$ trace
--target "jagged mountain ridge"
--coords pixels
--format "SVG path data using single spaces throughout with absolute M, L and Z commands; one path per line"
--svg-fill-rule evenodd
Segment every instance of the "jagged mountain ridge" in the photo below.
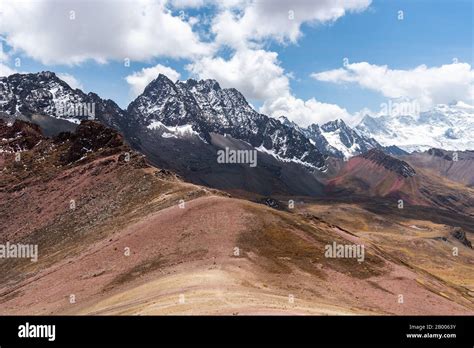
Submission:
M 45 71 L 45 72 L 26 74 L 14 74 L 7 77 L 0 77 L 0 112 L 17 118 L 21 115 L 30 116 L 36 114 L 45 115 L 56 119 L 63 120 L 78 124 L 82 121 L 95 119 L 113 128 L 120 129 L 120 124 L 125 122 L 126 116 L 124 111 L 113 101 L 109 99 L 105 100 L 101 98 L 96 94 L 91 92 L 87 94 L 79 89 L 73 89 L 53 72 Z
M 290 120 L 285 116 L 280 116 L 279 121 L 283 124 L 293 128 L 302 134 L 310 140 L 318 149 L 321 153 L 339 158 L 343 158 L 343 153 L 339 150 L 332 146 L 322 134 L 319 125 L 313 124 L 305 128 L 301 127 L 294 122 Z
M 174 83 L 165 76 L 160 74 L 157 78 L 148 85 L 142 94 L 129 105 L 127 111 L 136 126 L 152 129 L 161 125 L 174 127 L 189 125 L 205 139 L 209 142 L 211 133 L 229 135 L 236 139 L 242 140 L 280 159 L 294 161 L 316 168 L 324 170 L 325 166 L 325 158 L 317 148 L 302 134 L 291 127 L 281 124 L 278 120 L 256 112 L 247 102 L 243 95 L 234 88 L 222 89 L 216 80 L 204 80 L 198 81 L 191 79 L 184 82 L 179 81 Z
M 295 129 L 304 135 L 324 154 L 338 158 L 345 159 L 365 153 L 374 148 L 380 149 L 389 154 L 396 155 L 407 154 L 396 146 L 385 147 L 381 145 L 374 139 L 360 134 L 354 129 L 348 126 L 343 120 L 339 119 L 328 122 L 322 125 L 312 124 L 305 128 L 299 126 L 294 122 L 290 121 L 287 117 L 283 116 L 278 118 L 282 123 Z

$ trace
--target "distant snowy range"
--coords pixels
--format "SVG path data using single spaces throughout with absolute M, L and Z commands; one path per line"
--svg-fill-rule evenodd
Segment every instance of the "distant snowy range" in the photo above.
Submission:
M 428 111 L 422 112 L 415 116 L 407 115 L 385 115 L 374 117 L 367 115 L 361 121 L 355 128 L 362 136 L 375 138 L 381 145 L 386 146 L 395 145 L 408 152 L 421 151 L 425 151 L 431 148 L 439 148 L 447 150 L 474 150 L 474 107 L 462 102 L 448 104 L 440 104 Z

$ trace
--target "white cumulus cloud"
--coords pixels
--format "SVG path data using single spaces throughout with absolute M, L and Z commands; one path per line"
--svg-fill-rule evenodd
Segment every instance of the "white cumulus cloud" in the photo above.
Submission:
M 8 76 L 14 74 L 19 72 L 2 63 L 0 63 L 0 77 L 3 77 Z
M 321 124 L 336 119 L 343 119 L 346 121 L 351 121 L 351 116 L 346 109 L 340 107 L 334 104 L 320 102 L 313 98 L 306 100 L 300 99 L 290 94 L 287 94 L 275 99 L 266 101 L 261 108 L 260 112 L 270 115 L 274 117 L 285 116 L 299 125 L 305 127 L 311 124 L 316 123 Z
M 144 90 L 147 85 L 157 77 L 160 73 L 165 75 L 173 81 L 177 81 L 180 77 L 180 73 L 169 67 L 164 66 L 160 64 L 158 64 L 149 68 L 144 68 L 139 71 L 125 77 L 125 79 L 130 86 L 132 95 L 135 97 L 141 94 Z
M 209 44 L 201 42 L 191 25 L 178 16 L 174 16 L 167 8 L 165 0 L 119 0 L 84 1 L 78 0 L 60 1 L 52 0 L 30 1 L 2 0 L 2 11 L 0 23 L 0 32 L 9 46 L 16 52 L 21 52 L 44 64 L 76 64 L 91 60 L 103 63 L 109 60 L 147 60 L 160 55 L 175 58 L 188 58 L 210 53 L 211 49 Z
M 315 1 L 301 0 L 255 0 L 251 1 L 231 1 L 225 10 L 215 17 L 212 28 L 218 43 L 225 44 L 235 47 L 247 46 L 250 42 L 257 42 L 267 39 L 274 39 L 280 42 L 288 41 L 294 43 L 302 36 L 301 27 L 303 23 L 315 24 L 335 21 L 349 12 L 361 12 L 369 7 L 371 0 L 319 0 Z
M 205 0 L 171 0 L 171 3 L 173 7 L 178 8 L 199 8 L 205 6 L 206 2 Z
M 244 94 L 247 98 L 259 100 L 274 98 L 284 93 L 288 90 L 289 86 L 288 78 L 284 75 L 284 69 L 279 65 L 277 53 L 261 50 L 242 49 L 236 52 L 230 59 L 226 60 L 220 57 L 206 57 L 187 66 L 187 69 L 194 75 L 202 79 L 215 79 L 219 82 L 221 86 L 226 88 L 231 87 L 235 88 Z
M 456 101 L 464 101 L 472 104 L 474 95 L 473 91 L 474 75 L 470 65 L 466 63 L 455 63 L 432 67 L 421 65 L 409 70 L 391 69 L 387 65 L 379 66 L 365 62 L 346 64 L 343 68 L 315 73 L 311 75 L 315 80 L 337 83 L 355 83 L 363 87 L 376 91 L 389 98 L 403 98 L 415 100 L 419 103 L 422 109 L 426 109 L 438 104 L 444 104 Z

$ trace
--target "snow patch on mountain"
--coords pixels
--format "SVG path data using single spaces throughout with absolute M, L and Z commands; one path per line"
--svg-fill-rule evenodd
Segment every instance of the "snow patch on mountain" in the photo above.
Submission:
M 162 137 L 167 138 L 175 138 L 189 136 L 196 136 L 200 138 L 200 139 L 204 141 L 200 136 L 199 133 L 194 130 L 193 129 L 192 125 L 188 125 L 174 126 L 170 127 L 165 125 L 162 122 L 154 120 L 146 127 L 151 130 L 159 129 L 163 130 Z
M 270 155 L 276 159 L 283 162 L 291 162 L 299 164 L 305 166 L 305 167 L 309 167 L 313 169 L 316 169 L 322 172 L 326 172 L 327 168 L 325 167 L 323 168 L 317 167 L 312 164 L 308 162 L 303 161 L 297 158 L 286 158 L 279 155 L 273 150 L 269 150 L 262 145 L 261 146 L 254 148 L 258 151 Z
M 341 152 L 346 159 L 354 156 L 360 154 L 360 148 L 355 142 L 348 148 L 341 140 L 341 132 L 338 128 L 338 130 L 331 132 L 326 132 L 322 131 L 321 133 L 331 146 Z

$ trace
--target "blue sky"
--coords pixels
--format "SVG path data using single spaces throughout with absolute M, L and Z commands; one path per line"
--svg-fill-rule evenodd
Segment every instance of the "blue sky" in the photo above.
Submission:
M 311 2 L 299 2 L 292 25 L 270 23 L 276 15 L 264 16 L 271 9 L 286 14 L 293 9 L 291 1 L 278 0 L 273 8 L 261 8 L 251 2 L 220 7 L 210 1 L 203 3 L 199 0 L 167 2 L 150 11 L 165 11 L 163 21 L 175 20 L 177 29 L 158 29 L 152 33 L 143 32 L 143 45 L 152 49 L 137 53 L 141 46 L 133 46 L 135 56 L 128 67 L 124 66 L 120 46 L 129 38 L 127 32 L 119 33 L 125 41 L 116 40 L 115 32 L 88 24 L 91 14 L 82 9 L 81 0 L 70 0 L 63 10 L 75 9 L 77 17 L 73 23 L 82 25 L 69 33 L 71 22 L 63 22 L 52 13 L 50 18 L 28 20 L 30 16 L 48 13 L 48 6 L 58 7 L 58 0 L 36 1 L 41 4 L 25 9 L 24 24 L 4 21 L 10 7 L 19 6 L 13 1 L 6 0 L 7 6 L 0 25 L 0 31 L 6 56 L 1 62 L 7 71 L 32 72 L 47 70 L 70 75 L 81 85 L 84 91 L 94 91 L 102 97 L 114 100 L 124 108 L 136 95 L 126 77 L 143 69 L 158 66 L 157 71 L 165 67 L 173 69 L 181 79 L 214 77 L 225 87 L 237 87 L 258 110 L 276 116 L 285 113 L 299 123 L 321 122 L 338 117 L 351 119 L 355 113 L 365 108 L 377 111 L 382 103 L 394 98 L 417 99 L 425 109 L 437 103 L 459 100 L 472 104 L 473 27 L 473 2 L 469 0 L 422 0 L 376 1 L 362 0 L 355 11 L 351 4 L 342 6 L 345 14 L 326 19 L 320 19 L 320 12 L 331 13 L 332 8 L 311 8 Z M 94 15 L 113 26 L 115 10 L 118 24 L 129 9 L 117 9 L 117 3 L 101 0 L 105 17 L 101 18 L 101 8 Z M 21 42 L 24 33 L 38 36 L 36 42 Z M 182 54 L 173 51 L 173 47 L 184 42 L 185 46 Z M 365 62 L 364 66 L 343 66 L 343 58 L 347 58 L 349 64 Z M 75 46 L 71 43 L 79 34 L 87 38 Z M 150 18 L 151 27 L 159 21 L 162 12 Z M 148 83 L 152 77 L 144 72 L 137 77 Z M 425 64 L 428 71 L 414 72 L 415 67 Z M 137 6 L 143 3 L 145 12 L 149 9 L 147 0 L 140 0 Z M 117 41 L 102 50 L 101 42 Z M 233 18 L 221 19 L 220 14 L 233 13 Z M 169 41 L 170 36 L 176 42 L 166 42 L 167 48 L 160 47 L 160 42 Z M 384 66 L 390 69 L 380 76 L 379 68 Z M 21 67 L 15 67 L 15 60 L 21 57 Z M 246 15 L 261 22 L 243 20 Z M 315 77 L 310 74 L 333 72 Z M 298 15 L 303 11 L 309 14 L 304 18 Z M 242 73 L 229 73 L 237 67 Z M 403 11 L 403 20 L 398 19 L 399 11 Z M 446 79 L 446 91 L 443 90 L 442 80 Z M 258 54 L 262 58 L 252 63 Z M 59 47 L 57 40 L 66 42 Z M 271 29 L 266 32 L 263 28 L 268 25 Z M 421 87 L 414 86 L 418 80 Z
M 422 64 L 430 66 L 438 66 L 451 63 L 453 58 L 473 64 L 473 26 L 472 1 L 409 0 L 401 1 L 373 1 L 370 10 L 354 15 L 345 16 L 332 25 L 312 27 L 306 25 L 303 29 L 305 36 L 296 47 L 286 47 L 280 51 L 280 59 L 287 69 L 295 72 L 301 80 L 292 84 L 295 93 L 304 99 L 315 96 L 324 101 L 341 105 L 354 112 L 366 106 L 374 108 L 385 99 L 377 93 L 355 86 L 337 86 L 307 78 L 312 72 L 339 68 L 342 64 L 342 58 L 347 57 L 351 63 L 364 61 L 379 65 L 386 65 L 394 69 L 410 69 Z M 396 16 L 401 8 L 404 12 L 404 20 L 399 21 Z

